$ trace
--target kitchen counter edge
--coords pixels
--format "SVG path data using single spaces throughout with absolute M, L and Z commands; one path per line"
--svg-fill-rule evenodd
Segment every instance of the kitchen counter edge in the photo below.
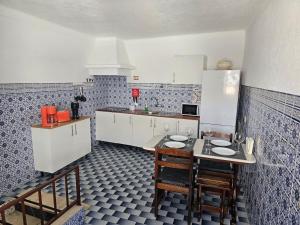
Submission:
M 119 113 L 124 114 L 139 115 L 144 116 L 161 117 L 170 118 L 179 119 L 196 120 L 200 121 L 200 116 L 188 116 L 179 114 L 171 113 L 169 114 L 165 112 L 164 111 L 163 115 L 159 114 L 148 114 L 143 111 L 144 110 L 140 110 L 130 111 L 131 110 L 121 111 L 108 110 L 105 108 L 101 108 L 103 109 L 97 109 L 96 112 L 98 111 L 100 112 L 104 112 Z
M 93 117 L 89 116 L 81 116 L 80 118 L 75 120 L 71 120 L 67 122 L 62 122 L 57 124 L 57 125 L 49 127 L 42 127 L 42 125 L 40 124 L 34 124 L 30 126 L 33 128 L 48 129 L 53 129 L 68 125 L 81 121 L 88 119 L 90 119 Z

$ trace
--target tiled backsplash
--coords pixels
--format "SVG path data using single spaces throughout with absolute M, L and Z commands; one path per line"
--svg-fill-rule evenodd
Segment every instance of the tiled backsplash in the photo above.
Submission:
M 275 225 L 279 224 L 286 225 L 300 225 L 300 200 L 299 196 L 300 186 L 300 139 L 299 135 L 300 131 L 300 96 L 296 96 L 272 91 L 242 86 L 240 99 L 239 126 L 245 135 L 254 137 L 256 143 L 255 150 L 255 154 L 257 161 L 256 165 L 242 167 L 240 174 L 241 183 L 247 197 L 247 202 L 249 217 L 252 225 Z
M 170 112 L 176 112 L 180 113 L 181 107 L 182 102 L 191 103 L 200 103 L 201 91 L 201 85 L 185 85 L 163 84 L 154 83 L 152 84 L 135 84 L 127 83 L 126 77 L 122 76 L 96 76 L 95 79 L 96 84 L 100 84 L 100 88 L 103 90 L 101 94 L 104 96 L 104 105 L 109 106 L 128 107 L 134 103 L 131 96 L 131 88 L 135 87 L 140 89 L 140 97 L 138 98 L 139 108 L 143 109 L 146 103 L 151 110 L 158 110 Z M 154 97 L 158 98 L 158 101 L 161 107 L 155 107 L 155 102 Z
M 39 173 L 34 172 L 31 132 L 30 125 L 40 122 L 40 106 L 46 104 L 55 104 L 61 109 L 70 108 L 70 102 L 73 100 L 74 96 L 79 94 L 79 87 L 75 86 L 71 83 L 47 84 L 0 84 L 0 187 L 0 196 L 28 181 Z M 128 107 L 132 103 L 131 92 L 132 85 L 126 82 L 126 77 L 122 76 L 96 76 L 94 84 L 88 84 L 84 85 L 84 94 L 87 98 L 86 102 L 80 103 L 80 114 L 94 116 L 97 108 L 108 106 Z M 139 102 L 142 108 L 147 103 L 151 110 L 173 111 L 180 112 L 180 106 L 182 102 L 198 102 L 201 91 L 199 85 L 179 85 L 145 84 L 138 84 L 133 86 L 141 88 L 141 95 Z M 95 119 L 92 118 L 91 125 L 92 139 L 95 140 Z M 159 101 L 164 107 L 158 108 L 153 107 L 155 102 L 151 97 L 157 97 Z

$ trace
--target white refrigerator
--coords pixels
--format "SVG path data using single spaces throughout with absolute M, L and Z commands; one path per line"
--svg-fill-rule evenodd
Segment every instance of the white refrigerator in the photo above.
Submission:
M 213 131 L 219 131 L 229 133 L 235 133 L 236 127 L 236 121 L 238 104 L 240 81 L 240 70 L 208 70 L 204 72 L 202 82 L 201 102 L 200 109 L 200 131 L 208 131 L 209 129 Z

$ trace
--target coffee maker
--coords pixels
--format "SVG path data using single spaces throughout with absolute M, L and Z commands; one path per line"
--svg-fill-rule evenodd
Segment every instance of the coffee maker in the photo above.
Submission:
M 80 95 L 79 95 L 75 97 L 74 96 L 74 100 L 75 101 L 71 102 L 72 118 L 74 120 L 79 119 L 79 102 L 84 102 L 86 101 L 86 97 L 83 94 L 83 89 L 84 88 L 80 87 Z
M 46 105 L 41 107 L 41 121 L 42 127 L 52 127 L 57 125 L 57 110 L 56 106 L 53 105 L 51 106 Z

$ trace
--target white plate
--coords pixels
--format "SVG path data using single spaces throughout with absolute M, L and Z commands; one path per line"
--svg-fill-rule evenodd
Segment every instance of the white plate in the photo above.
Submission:
M 216 147 L 212 148 L 212 151 L 217 154 L 220 155 L 227 156 L 231 156 L 236 154 L 237 153 L 233 150 L 228 148 L 220 147 Z
M 215 139 L 210 141 L 212 142 L 211 143 L 214 145 L 224 147 L 232 145 L 231 144 L 231 142 L 225 140 L 221 140 Z
M 170 136 L 170 140 L 171 139 L 175 141 L 179 141 L 179 142 L 188 140 L 188 137 L 181 135 L 174 135 Z
M 167 142 L 165 142 L 164 145 L 170 148 L 181 148 L 185 147 L 185 144 L 181 142 L 171 141 Z

